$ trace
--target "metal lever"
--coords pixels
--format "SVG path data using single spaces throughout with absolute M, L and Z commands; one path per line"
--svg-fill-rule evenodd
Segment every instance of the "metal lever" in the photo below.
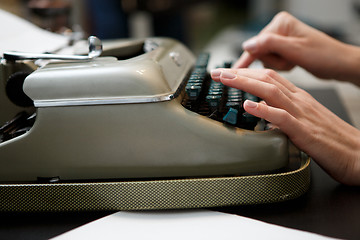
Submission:
M 48 53 L 42 54 L 33 53 L 13 52 L 4 52 L 3 54 L 3 58 L 10 61 L 23 60 L 28 60 L 47 59 L 68 60 L 90 60 L 95 58 L 101 55 L 102 51 L 102 44 L 101 40 L 94 36 L 90 36 L 88 39 L 89 47 L 89 52 L 87 56 L 77 55 L 70 55 L 50 54 L 46 54 Z

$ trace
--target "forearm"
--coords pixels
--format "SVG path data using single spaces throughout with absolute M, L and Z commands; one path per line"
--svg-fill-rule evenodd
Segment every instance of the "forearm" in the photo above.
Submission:
M 295 139 L 301 147 L 305 151 L 326 171 L 335 179 L 343 184 L 360 186 L 360 131 L 347 123 L 322 106 L 320 106 L 315 109 L 323 116 L 320 122 L 316 124 L 314 118 L 307 126 L 310 133 L 308 136 L 308 141 L 301 142 L 301 139 Z
M 339 156 L 338 162 L 339 161 L 340 162 L 345 160 L 347 163 L 347 165 L 345 169 L 343 177 L 343 178 L 339 181 L 349 185 L 360 186 L 360 131 L 357 129 L 348 129 L 352 132 L 347 135 L 348 136 L 348 140 L 343 142 L 342 144 L 346 151 L 343 156 L 348 156 L 347 161 L 346 161 L 345 157 Z M 347 144 L 346 146 L 344 145 Z

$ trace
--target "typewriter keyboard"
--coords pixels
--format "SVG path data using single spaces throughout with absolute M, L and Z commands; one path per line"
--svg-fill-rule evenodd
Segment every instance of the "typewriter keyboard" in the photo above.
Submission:
M 259 121 L 260 119 L 245 112 L 243 108 L 243 102 L 247 99 L 258 102 L 259 98 L 246 92 L 234 88 L 228 87 L 211 79 L 210 75 L 207 71 L 207 67 L 210 55 L 207 53 L 201 53 L 198 58 L 194 68 L 185 86 L 186 95 L 181 103 L 185 108 L 226 124 L 249 130 L 253 130 Z M 224 65 L 218 67 L 230 68 L 232 63 L 224 63 Z

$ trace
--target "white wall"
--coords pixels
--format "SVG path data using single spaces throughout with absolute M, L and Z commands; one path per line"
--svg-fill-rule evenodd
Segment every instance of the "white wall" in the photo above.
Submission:
M 324 26 L 342 26 L 346 24 L 352 23 L 356 18 L 355 12 L 353 8 L 353 3 L 356 1 L 350 0 L 283 0 L 284 9 L 286 9 L 293 14 L 304 19 L 308 19 Z
M 360 44 L 360 19 L 355 10 L 354 5 L 355 3 L 360 5 L 360 0 L 282 0 L 282 5 L 284 10 L 288 11 L 297 17 L 301 19 L 312 23 L 319 27 L 326 29 L 336 29 L 342 31 L 346 35 L 348 40 L 356 44 Z

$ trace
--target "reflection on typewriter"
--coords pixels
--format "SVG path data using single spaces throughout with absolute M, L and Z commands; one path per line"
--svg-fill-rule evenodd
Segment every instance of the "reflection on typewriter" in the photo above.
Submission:
M 196 59 L 188 49 L 176 41 L 164 38 L 152 38 L 147 40 L 118 41 L 104 46 L 104 50 L 101 57 L 89 60 L 72 60 L 50 61 L 40 67 L 36 66 L 33 61 L 26 60 L 16 61 L 2 59 L 1 70 L 0 105 L 2 109 L 0 119 L 0 160 L 3 167 L 0 170 L 0 182 L 10 182 L 33 181 L 44 179 L 51 181 L 66 180 L 159 178 L 180 177 L 227 176 L 274 172 L 288 165 L 288 139 L 278 130 L 266 130 L 266 125 L 263 121 L 245 113 L 241 103 L 246 99 L 257 100 L 255 96 L 222 85 L 211 80 L 207 71 L 209 54 L 202 54 Z

